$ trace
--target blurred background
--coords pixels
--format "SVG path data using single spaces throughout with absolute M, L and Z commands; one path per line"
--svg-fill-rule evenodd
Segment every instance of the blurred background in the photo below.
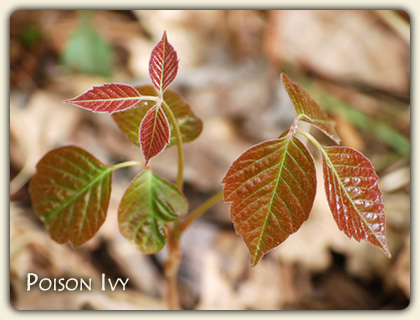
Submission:
M 295 118 L 294 110 L 280 84 L 280 73 L 284 72 L 305 88 L 336 122 L 343 144 L 358 149 L 371 160 L 379 176 L 387 220 L 387 239 L 392 255 L 390 260 L 377 248 L 349 239 L 337 229 L 324 196 L 322 174 L 318 178 L 318 190 L 312 213 L 300 230 L 264 257 L 256 267 L 251 268 L 249 253 L 241 238 L 236 235 L 229 219 L 229 205 L 219 203 L 193 224 L 182 239 L 183 257 L 179 278 L 182 308 L 209 310 L 356 309 L 404 309 L 410 303 L 410 16 L 403 11 L 337 10 L 272 10 L 200 10 L 92 11 L 18 10 L 10 16 L 10 297 L 13 308 L 28 310 L 109 309 L 115 310 L 166 309 L 162 265 L 166 251 L 148 256 L 142 254 L 119 234 L 116 214 L 120 197 L 140 168 L 127 168 L 115 172 L 111 201 L 107 220 L 94 238 L 77 250 L 68 245 L 60 245 L 52 241 L 31 206 L 28 187 L 37 162 L 49 149 L 66 144 L 75 144 L 85 149 L 107 164 L 142 158 L 140 150 L 121 133 L 109 115 L 92 113 L 60 102 L 104 83 L 116 82 L 134 85 L 149 84 L 148 65 L 151 51 L 166 30 L 169 42 L 174 46 L 180 59 L 179 74 L 171 88 L 181 94 L 204 123 L 203 132 L 198 139 L 185 145 L 185 192 L 192 210 L 223 187 L 220 182 L 233 160 L 253 144 L 279 136 Z M 103 272 L 111 279 L 130 278 L 126 291 L 101 291 L 99 287 L 89 292 L 26 291 L 26 275 L 32 271 L 42 278 L 91 278 L 98 283 Z M 171 148 L 151 162 L 153 169 L 172 182 L 176 176 L 176 148 Z M 310 130 L 325 146 L 331 143 L 315 129 Z M 322 173 L 318 153 L 313 152 L 318 172 Z

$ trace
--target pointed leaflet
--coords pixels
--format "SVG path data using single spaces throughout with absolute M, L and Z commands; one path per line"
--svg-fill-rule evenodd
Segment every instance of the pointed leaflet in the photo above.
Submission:
M 190 107 L 180 95 L 169 89 L 164 92 L 164 99 L 173 113 L 180 129 L 182 139 L 183 143 L 192 141 L 200 135 L 203 126 L 201 120 L 195 116 Z M 122 112 L 114 113 L 112 116 L 114 120 L 122 132 L 135 144 L 140 148 L 139 136 L 140 124 L 145 115 L 156 102 L 143 100 L 133 108 Z M 136 88 L 142 95 L 151 96 L 156 96 L 156 92 L 152 85 L 136 87 Z M 169 144 L 167 147 L 172 146 L 176 144 L 176 138 L 174 134 L 172 134 L 173 129 L 170 124 L 171 131 Z
M 164 150 L 164 149 L 169 142 L 170 136 L 170 127 L 168 121 L 164 112 L 160 105 L 155 105 L 147 112 L 141 123 L 140 128 L 140 142 L 146 165 L 151 158 L 157 155 Z
M 341 140 L 335 130 L 334 121 L 330 119 L 326 113 L 310 96 L 300 85 L 294 82 L 288 77 L 282 73 L 281 78 L 284 88 L 288 95 L 295 109 L 297 116 L 299 120 L 307 122 L 315 126 L 325 133 L 329 137 L 335 142 L 339 144 Z
M 59 243 L 65 243 L 69 241 L 76 247 L 80 246 L 94 236 L 105 220 L 111 192 L 112 169 L 102 163 L 83 149 L 73 146 L 65 146 L 49 151 L 37 164 L 37 170 L 29 185 L 29 190 L 32 200 L 33 208 L 43 221 L 52 238 Z
M 149 65 L 149 74 L 153 84 L 154 88 L 159 92 L 159 96 L 161 96 L 168 86 L 172 83 L 176 76 L 178 71 L 178 59 L 177 54 L 173 46 L 169 43 L 167 39 L 166 32 L 164 32 L 162 38 L 152 51 L 150 60 Z
M 251 264 L 255 266 L 263 255 L 281 243 L 290 235 L 298 230 L 303 223 L 307 220 L 312 207 L 316 191 L 316 178 L 314 162 L 306 147 L 296 138 L 292 136 L 263 142 L 254 146 L 247 150 L 233 163 L 223 180 L 224 186 L 224 202 L 232 202 L 231 211 L 231 217 L 237 233 L 242 236 L 251 254 Z
M 188 209 L 188 204 L 185 198 L 174 185 L 158 176 L 148 169 L 146 169 L 135 178 L 125 192 L 118 209 L 118 221 L 120 231 L 125 238 L 135 243 L 142 252 L 149 254 L 155 253 L 161 250 L 164 246 L 166 242 L 166 224 L 187 213 Z
M 126 110 L 132 107 L 141 101 L 142 97 L 138 91 L 134 87 L 123 84 L 106 84 L 102 86 L 97 86 L 75 98 L 63 101 L 63 103 L 70 104 L 77 106 L 90 111 L 104 113 L 113 113 Z
M 344 232 L 349 238 L 353 237 L 358 241 L 365 240 L 373 245 L 379 247 L 389 258 L 391 255 L 386 243 L 385 232 L 385 219 L 384 206 L 381 201 L 382 194 L 378 186 L 378 178 L 370 161 L 357 151 L 347 147 L 336 146 L 332 147 L 324 147 L 323 152 L 323 165 L 325 188 L 328 202 L 334 218 L 340 230 Z

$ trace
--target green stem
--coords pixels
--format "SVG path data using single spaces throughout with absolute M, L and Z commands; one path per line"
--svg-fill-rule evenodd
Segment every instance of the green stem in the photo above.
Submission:
M 137 161 L 127 161 L 125 162 L 119 163 L 112 166 L 111 167 L 112 170 L 116 170 L 122 168 L 132 166 L 144 166 L 144 163 Z
M 184 232 L 189 226 L 189 225 L 199 217 L 213 206 L 222 199 L 223 193 L 223 191 L 219 191 L 219 192 L 202 204 L 189 214 L 181 224 L 179 230 L 180 233 Z
M 179 244 L 180 234 L 179 230 L 180 228 L 180 221 L 178 219 L 174 221 L 172 229 L 169 227 L 167 232 L 168 240 L 168 257 L 164 265 L 165 278 L 167 287 L 167 299 L 168 305 L 171 310 L 175 310 L 180 309 L 177 282 L 177 277 L 181 260 L 181 255 L 182 255 Z M 174 132 L 177 147 L 178 157 L 178 172 L 176 181 L 176 185 L 180 192 L 182 192 L 183 188 L 184 153 L 181 132 L 175 117 L 172 111 L 166 102 L 162 98 L 162 107 Z
M 295 132 L 300 134 L 306 138 L 324 155 L 328 158 L 328 156 L 325 151 L 322 145 L 310 134 L 309 133 L 302 130 L 298 128 L 296 128 Z
M 178 173 L 177 177 L 176 184 L 179 190 L 182 192 L 183 188 L 183 176 L 184 160 L 184 156 L 183 143 L 181 133 L 175 117 L 172 111 L 168 105 L 163 99 L 162 101 L 162 106 L 168 118 L 169 123 L 172 125 L 175 135 L 178 154 Z

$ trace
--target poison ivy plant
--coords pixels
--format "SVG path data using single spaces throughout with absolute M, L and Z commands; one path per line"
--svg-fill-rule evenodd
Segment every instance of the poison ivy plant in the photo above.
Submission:
M 168 88 L 178 73 L 178 57 L 165 32 L 152 52 L 149 64 L 149 73 L 152 85 L 135 87 L 125 84 L 108 84 L 97 86 L 74 98 L 63 101 L 93 112 L 109 114 L 126 137 L 142 150 L 144 162 L 129 161 L 107 166 L 86 151 L 76 146 L 64 146 L 51 150 L 40 161 L 29 188 L 34 209 L 44 222 L 52 238 L 61 243 L 69 242 L 74 246 L 80 246 L 96 234 L 105 220 L 110 196 L 113 171 L 123 167 L 138 165 L 143 168 L 127 188 L 120 202 L 118 213 L 119 231 L 142 252 L 148 254 L 157 252 L 168 244 L 168 259 L 164 265 L 165 277 L 168 288 L 168 303 L 170 308 L 177 309 L 176 278 L 181 257 L 179 245 L 180 236 L 193 221 L 221 199 L 231 204 L 230 216 L 236 231 L 242 237 L 250 252 L 252 266 L 256 265 L 265 254 L 282 243 L 300 228 L 310 215 L 316 194 L 316 173 L 313 157 L 300 138 L 304 137 L 318 149 L 322 158 L 325 190 L 332 215 L 338 226 L 348 237 L 366 241 L 382 250 L 387 256 L 391 256 L 385 237 L 385 215 L 376 173 L 370 161 L 356 150 L 343 146 L 323 146 L 311 135 L 297 127 L 301 121 L 309 123 L 323 132 L 336 144 L 340 143 L 333 121 L 302 87 L 284 74 L 280 78 L 296 112 L 296 118 L 289 128 L 278 137 L 252 146 L 235 160 L 222 180 L 223 190 L 209 199 L 188 214 L 188 203 L 183 193 L 183 167 L 184 157 L 183 144 L 195 140 L 202 132 L 202 123 L 182 97 Z M 150 162 L 167 148 L 175 145 L 178 153 L 178 172 L 175 184 L 159 176 L 150 166 Z
M 308 133 L 300 130 L 297 126 L 300 121 L 308 122 L 322 131 L 336 143 L 340 142 L 332 121 L 322 109 L 301 86 L 282 73 L 281 77 L 284 88 L 294 106 L 297 116 L 291 127 L 276 140 L 264 142 L 248 149 L 233 163 L 223 180 L 224 186 L 224 201 L 232 203 L 231 216 L 236 232 L 242 236 L 251 254 L 251 264 L 255 265 L 264 254 L 277 246 L 293 233 L 297 231 L 308 218 L 314 200 L 316 187 L 316 176 L 312 156 L 295 135 L 299 134 L 311 141 L 322 154 L 325 189 L 331 211 L 338 226 L 348 237 L 352 237 L 358 241 L 364 240 L 379 248 L 389 257 L 391 256 L 385 237 L 385 218 L 384 207 L 381 201 L 382 194 L 378 186 L 378 178 L 371 163 L 360 153 L 350 148 L 341 146 L 325 147 L 321 145 Z
M 104 165 L 92 155 L 77 146 L 65 146 L 52 150 L 38 163 L 37 170 L 30 184 L 30 192 L 34 209 L 45 223 L 52 238 L 61 243 L 69 242 L 75 246 L 80 246 L 94 236 L 105 221 L 111 190 L 112 172 L 118 168 L 134 165 L 142 165 L 144 169 L 126 190 L 119 207 L 119 224 L 121 232 L 127 239 L 134 242 L 143 253 L 153 253 L 161 250 L 166 242 L 168 223 L 187 213 L 188 204 L 180 189 L 151 171 L 148 165 L 149 161 L 167 147 L 175 144 L 178 138 L 182 142 L 191 141 L 198 137 L 202 129 L 202 122 L 178 94 L 167 89 L 176 76 L 178 68 L 177 54 L 164 33 L 163 37 L 152 51 L 149 67 L 153 86 L 142 86 L 137 89 L 129 85 L 112 83 L 94 87 L 81 95 L 62 102 L 77 106 L 92 112 L 111 114 L 123 133 L 138 146 L 142 149 L 145 163 L 130 161 L 110 166 Z

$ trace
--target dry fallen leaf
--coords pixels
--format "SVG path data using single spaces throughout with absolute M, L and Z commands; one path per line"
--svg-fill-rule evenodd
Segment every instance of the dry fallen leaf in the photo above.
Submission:
M 267 31 L 265 48 L 268 55 L 274 60 L 301 65 L 332 79 L 354 80 L 378 88 L 403 93 L 407 92 L 410 66 L 410 46 L 395 33 L 389 31 L 373 11 L 365 10 L 280 10 L 269 12 L 269 27 Z M 404 27 L 409 30 L 409 24 Z

